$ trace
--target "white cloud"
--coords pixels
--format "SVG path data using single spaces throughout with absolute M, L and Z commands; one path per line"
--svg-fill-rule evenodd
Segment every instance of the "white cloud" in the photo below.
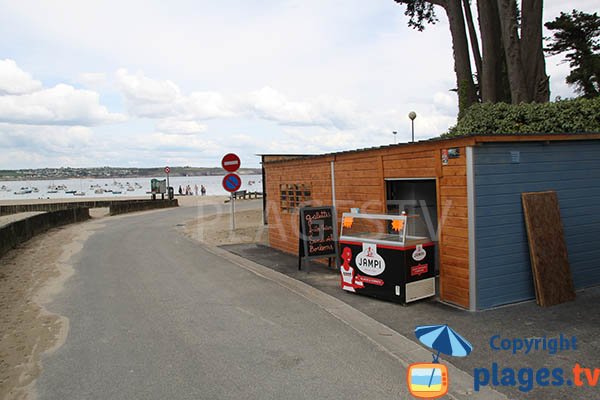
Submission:
M 318 96 L 311 100 L 297 101 L 290 100 L 280 92 L 270 87 L 266 87 L 250 93 L 237 96 L 238 105 L 243 111 L 256 117 L 274 121 L 282 125 L 319 126 L 327 127 L 331 126 L 341 129 L 354 125 L 354 120 L 358 112 L 354 103 L 346 99 L 332 96 Z
M 191 120 L 179 120 L 177 119 L 169 118 L 167 119 L 159 120 L 156 125 L 156 131 L 166 134 L 193 135 L 204 132 L 206 131 L 207 127 L 195 121 Z
M 237 107 L 233 104 L 231 99 L 229 99 L 224 95 L 218 92 L 210 91 L 203 92 L 197 91 L 191 93 L 189 96 L 180 98 L 179 101 L 180 108 L 179 112 L 190 117 L 199 119 L 228 118 L 239 116 L 243 110 L 236 109 Z
M 126 118 L 119 114 L 109 112 L 106 107 L 100 105 L 98 93 L 87 90 L 78 90 L 69 85 L 59 84 L 52 88 L 44 89 L 29 94 L 0 96 L 0 122 L 45 125 L 94 125 L 122 121 Z
M 170 80 L 163 81 L 147 78 L 141 71 L 131 75 L 127 70 L 122 68 L 116 72 L 117 83 L 125 98 L 130 113 L 137 116 L 148 117 L 161 117 L 174 116 L 180 114 L 180 102 L 182 97 L 179 88 Z
M 34 91 L 39 90 L 42 86 L 41 82 L 33 79 L 31 75 L 19 68 L 14 60 L 8 59 L 0 60 L 0 95 L 7 94 L 21 94 L 30 93 Z
M 275 89 L 268 87 L 249 92 L 230 95 L 212 91 L 195 91 L 187 95 L 183 95 L 177 84 L 169 80 L 158 80 L 147 77 L 141 72 L 132 75 L 125 69 L 119 69 L 116 74 L 119 86 L 126 100 L 129 112 L 136 116 L 151 118 L 178 118 L 199 120 L 217 118 L 233 118 L 246 117 L 263 119 L 276 122 L 283 125 L 320 126 L 333 126 L 341 129 L 354 125 L 357 112 L 355 103 L 346 99 L 330 96 L 318 96 L 311 100 L 291 100 Z
M 85 87 L 95 89 L 103 87 L 107 82 L 107 74 L 100 72 L 90 72 L 86 73 L 80 73 L 77 82 L 81 84 Z
M 32 153 L 53 154 L 85 153 L 85 149 L 91 144 L 92 140 L 93 134 L 90 128 L 82 126 L 38 126 L 15 124 L 0 123 L 0 144 L 2 148 L 11 148 Z M 7 160 L 2 160 L 0 163 L 5 164 Z M 2 155 L 2 159 L 6 158 L 6 155 Z
M 444 114 L 449 115 L 456 115 L 458 111 L 458 104 L 457 97 L 455 93 L 443 92 L 436 92 L 433 97 L 433 103 L 438 110 Z
M 169 134 L 165 134 L 160 132 L 156 132 L 146 135 L 139 135 L 129 144 L 140 150 L 149 150 L 162 152 L 199 153 L 208 153 L 222 151 L 222 147 L 209 139 L 197 136 Z

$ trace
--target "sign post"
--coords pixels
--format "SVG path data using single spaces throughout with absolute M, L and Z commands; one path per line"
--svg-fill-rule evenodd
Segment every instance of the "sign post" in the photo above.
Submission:
M 170 167 L 168 166 L 167 165 L 164 169 L 165 174 L 166 172 L 167 184 L 167 191 L 170 186 L 169 181 Z
M 235 197 L 234 193 L 241 187 L 242 181 L 239 175 L 235 173 L 239 168 L 241 164 L 240 158 L 236 154 L 232 153 L 227 153 L 223 158 L 221 163 L 223 168 L 229 173 L 224 177 L 222 182 L 223 188 L 227 191 L 231 193 L 231 220 L 232 230 L 235 230 Z

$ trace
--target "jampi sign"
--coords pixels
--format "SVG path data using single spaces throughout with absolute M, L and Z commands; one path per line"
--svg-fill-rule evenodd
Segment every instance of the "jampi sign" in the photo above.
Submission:
M 355 262 L 358 268 L 364 273 L 370 276 L 377 276 L 383 273 L 386 267 L 385 262 L 381 256 L 377 252 L 377 246 L 374 244 L 363 243 L 363 251 L 356 256 Z

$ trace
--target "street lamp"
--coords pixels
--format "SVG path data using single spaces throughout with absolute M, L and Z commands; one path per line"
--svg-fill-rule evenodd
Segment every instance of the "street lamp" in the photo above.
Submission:
M 417 114 L 413 111 L 411 111 L 408 115 L 408 116 L 411 120 L 412 130 L 412 142 L 414 142 L 414 121 L 417 116 Z
M 394 131 L 392 132 L 394 136 L 394 144 L 398 143 L 396 141 L 396 139 L 397 131 Z

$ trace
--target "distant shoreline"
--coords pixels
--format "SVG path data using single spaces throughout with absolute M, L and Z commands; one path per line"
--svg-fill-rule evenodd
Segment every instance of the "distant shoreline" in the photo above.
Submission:
M 91 179 L 132 179 L 155 178 L 166 178 L 166 175 L 138 175 L 124 176 L 120 175 L 112 176 L 67 176 L 45 177 L 41 176 L 25 177 L 0 177 L 0 182 L 15 181 L 28 181 L 32 180 L 39 181 L 68 180 Z M 219 174 L 208 174 L 186 175 L 179 175 L 169 174 L 170 178 L 179 177 L 192 177 L 215 176 L 223 176 L 228 173 L 224 171 Z M 248 175 L 261 175 L 261 172 L 235 171 L 239 175 L 245 176 Z
M 82 179 L 138 179 L 147 178 L 166 177 L 163 168 L 119 168 L 107 167 L 105 168 L 52 168 L 9 170 L 0 170 L 0 181 L 15 181 L 42 180 L 46 181 L 59 180 Z M 222 176 L 226 174 L 224 170 L 220 168 L 205 167 L 201 168 L 189 167 L 171 167 L 170 178 L 182 177 Z M 261 175 L 263 171 L 259 168 L 242 168 L 235 172 L 241 175 Z

